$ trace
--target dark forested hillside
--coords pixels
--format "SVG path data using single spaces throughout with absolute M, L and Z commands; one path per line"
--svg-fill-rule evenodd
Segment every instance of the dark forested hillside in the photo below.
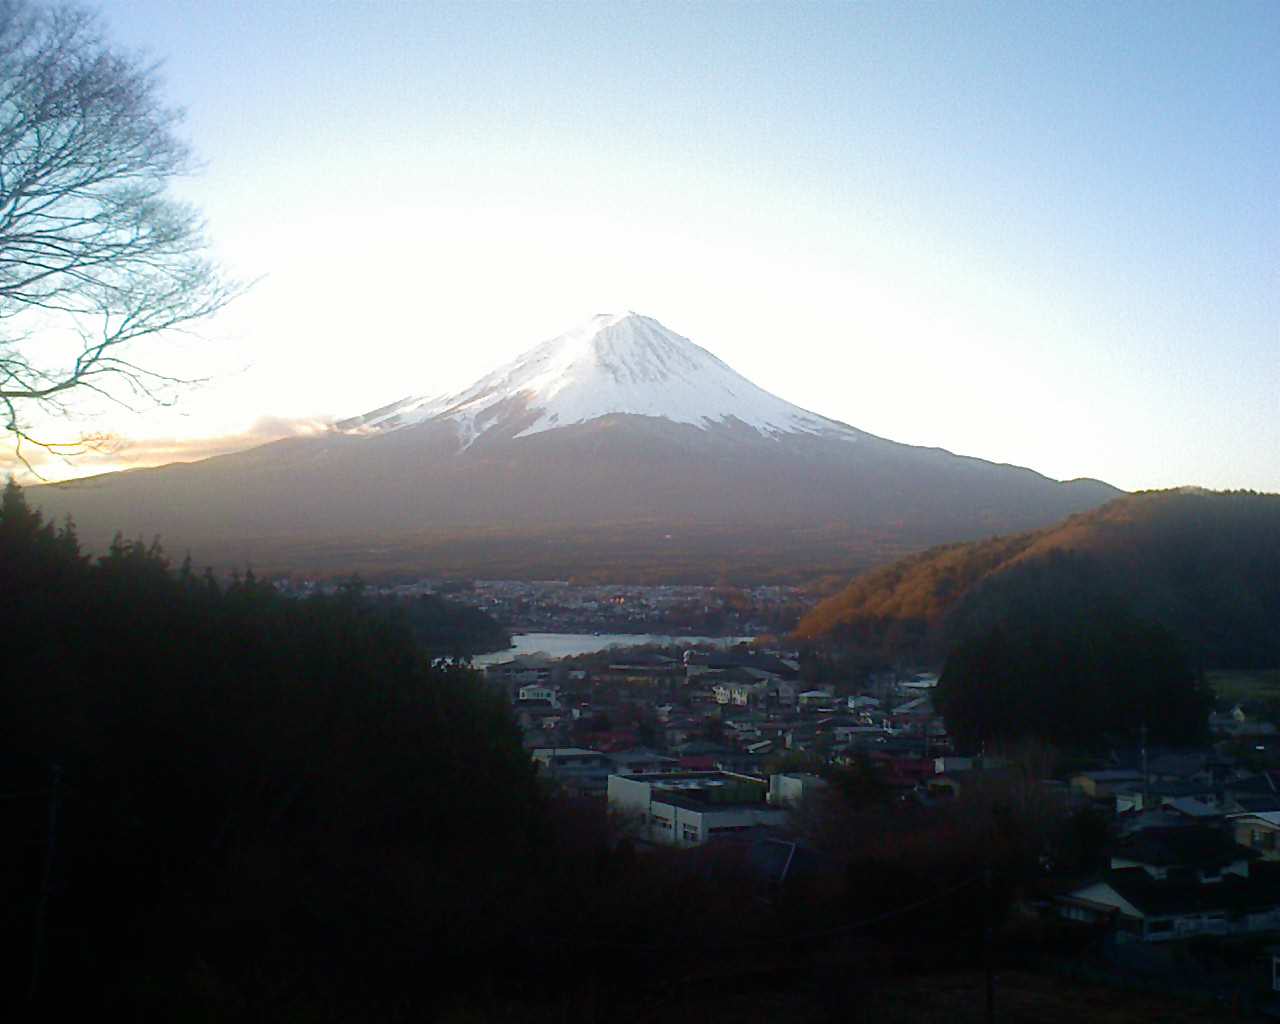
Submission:
M 419 648 L 426 655 L 439 658 L 463 659 L 475 654 L 506 649 L 511 645 L 510 634 L 491 616 L 481 610 L 454 603 L 434 594 L 421 594 L 410 597 L 387 597 L 374 599 L 374 604 L 389 615 L 402 621 L 408 628 Z
M 503 700 L 490 695 L 469 671 L 431 668 L 404 625 L 350 593 L 302 601 L 285 599 L 248 576 L 226 588 L 140 544 L 118 542 L 96 562 L 81 555 L 73 529 L 43 523 L 11 483 L 0 506 L 0 611 L 9 632 L 0 691 L 0 777 L 6 840 L 0 847 L 1 1006 L 134 1019 L 230 1019 L 249 1006 L 317 1004 L 316 1019 L 347 1019 L 335 1006 L 381 1006 L 369 989 L 417 992 L 421 949 L 437 947 L 437 963 L 466 959 L 476 941 L 493 945 L 492 912 L 525 877 L 508 865 L 528 861 L 539 842 L 540 804 L 531 765 Z
M 1280 495 L 1179 490 L 1141 493 L 1120 498 L 1099 509 L 1074 515 L 1053 528 L 935 549 L 857 577 L 844 591 L 823 602 L 803 619 L 797 631 L 801 638 L 833 640 L 886 654 L 938 658 L 958 640 L 989 628 L 1032 605 L 1051 616 L 1077 607 L 1119 602 L 1141 619 L 1174 632 L 1195 664 L 1223 667 L 1261 667 L 1280 663 Z

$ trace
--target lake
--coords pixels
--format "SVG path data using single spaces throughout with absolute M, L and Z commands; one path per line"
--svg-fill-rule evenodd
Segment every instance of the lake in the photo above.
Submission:
M 597 652 L 613 647 L 631 647 L 645 645 L 710 645 L 728 647 L 741 642 L 750 642 L 755 637 L 713 637 L 642 634 L 582 634 L 560 633 L 526 633 L 512 635 L 513 646 L 505 650 L 475 656 L 471 663 L 478 668 L 538 653 L 554 658 L 559 658 Z

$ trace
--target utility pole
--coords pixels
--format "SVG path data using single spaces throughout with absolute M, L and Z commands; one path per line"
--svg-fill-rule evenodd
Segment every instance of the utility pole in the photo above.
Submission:
M 1145 720 L 1140 727 L 1141 759 L 1143 782 L 1143 812 L 1147 811 L 1151 807 L 1150 794 L 1150 782 L 1148 768 L 1147 733 L 1147 728 Z
M 984 960 L 985 982 L 985 1024 L 994 1024 L 994 980 L 992 958 L 993 919 L 994 915 L 992 877 L 992 869 L 990 865 L 990 855 L 988 851 L 987 863 L 983 872 L 984 892 Z
M 31 975 L 27 1002 L 34 1003 L 39 988 L 45 955 L 45 939 L 47 906 L 52 884 L 53 869 L 55 858 L 60 805 L 61 766 L 55 762 L 51 765 L 46 850 L 36 910 L 34 926 Z

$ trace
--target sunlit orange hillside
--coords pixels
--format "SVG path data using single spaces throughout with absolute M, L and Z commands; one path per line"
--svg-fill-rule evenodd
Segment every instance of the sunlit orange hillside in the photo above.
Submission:
M 1141 614 L 1171 627 L 1209 663 L 1277 663 L 1280 649 L 1280 495 L 1184 489 L 1131 494 L 1042 530 L 935 548 L 856 577 L 845 589 L 819 604 L 797 627 L 798 638 L 852 643 L 873 650 L 941 656 L 958 621 L 991 618 L 1013 601 L 1042 600 L 1051 611 L 1054 601 L 1083 600 L 1105 593 L 1125 598 Z

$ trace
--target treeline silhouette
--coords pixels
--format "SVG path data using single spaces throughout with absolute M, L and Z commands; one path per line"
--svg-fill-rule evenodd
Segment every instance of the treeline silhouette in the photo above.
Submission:
M 367 598 L 377 610 L 403 622 L 421 651 L 430 656 L 458 661 L 464 660 L 474 654 L 503 650 L 511 646 L 511 634 L 489 615 L 481 610 L 452 602 L 436 594 L 420 594 L 411 596 L 381 595 Z
M 289 599 L 247 573 L 225 585 L 187 562 L 172 567 L 157 546 L 120 539 L 97 560 L 84 556 L 72 527 L 46 523 L 11 483 L 0 500 L 0 613 L 9 631 L 0 698 L 0 1014 L 9 1019 L 386 1021 L 399 1019 L 594 1020 L 653 1001 L 655 976 L 663 987 L 714 960 L 732 971 L 789 933 L 826 935 L 849 921 L 843 900 L 778 901 L 750 865 L 750 847 L 638 853 L 610 824 L 599 802 L 560 797 L 536 774 L 505 703 L 466 667 L 433 665 L 404 616 L 350 588 L 331 596 Z M 969 918 L 944 915 L 935 903 L 915 913 L 950 922 L 948 941 Z
M 0 932 L 4 941 L 0 1005 L 42 1013 L 108 1013 L 153 1020 L 317 1007 L 321 1019 L 339 1006 L 387 1007 L 387 993 L 422 995 L 425 951 L 439 967 L 476 962 L 509 920 L 503 904 L 526 887 L 547 826 L 543 799 L 505 704 L 464 668 L 432 666 L 416 647 L 408 627 L 350 592 L 304 600 L 285 599 L 248 574 L 225 586 L 189 566 L 171 567 L 157 546 L 119 540 L 96 561 L 82 555 L 72 526 L 55 527 L 30 510 L 12 482 L 0 501 L 0 617 L 8 630 L 0 698 L 0 859 Z
M 1138 619 L 1121 601 L 1061 603 L 1055 594 L 1052 609 L 1045 609 L 1031 586 L 1021 588 L 1023 601 L 1010 605 L 1000 620 L 970 631 L 948 655 L 934 698 L 955 741 L 965 750 L 999 749 L 1032 739 L 1075 750 L 1101 749 L 1109 744 L 1138 744 L 1144 729 L 1150 742 L 1175 746 L 1192 745 L 1206 740 L 1208 715 L 1213 706 L 1212 689 L 1188 661 L 1181 643 L 1167 628 Z

